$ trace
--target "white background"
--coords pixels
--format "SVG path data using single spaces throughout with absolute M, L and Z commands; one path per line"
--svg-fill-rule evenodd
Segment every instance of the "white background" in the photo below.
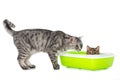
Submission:
M 0 0 L 0 80 L 120 80 L 120 28 L 119 30 L 120 24 L 120 1 L 118 0 Z M 69 69 L 65 67 L 61 66 L 61 69 L 56 71 L 52 69 L 52 65 L 49 58 L 48 58 L 47 54 L 43 53 L 36 54 L 31 57 L 31 62 L 36 65 L 36 69 L 25 71 L 20 68 L 17 62 L 17 57 L 18 53 L 16 48 L 13 43 L 12 37 L 6 32 L 3 26 L 2 21 L 6 18 L 13 22 L 16 26 L 15 30 L 18 30 L 30 28 L 41 28 L 53 30 L 60 30 L 64 31 L 64 32 L 74 36 L 84 36 L 82 40 L 84 45 L 82 50 L 86 50 L 86 45 L 90 45 L 92 47 L 96 47 L 98 44 L 100 47 L 100 51 L 103 52 L 107 52 L 114 53 L 115 57 L 114 63 L 113 66 L 106 70 L 92 71 L 76 69 Z M 60 60 L 59 63 L 60 65 Z

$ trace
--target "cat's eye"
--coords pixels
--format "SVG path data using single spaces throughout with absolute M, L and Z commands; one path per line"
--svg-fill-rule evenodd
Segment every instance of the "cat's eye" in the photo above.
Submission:
M 77 44 L 76 46 L 77 50 L 79 47 Z

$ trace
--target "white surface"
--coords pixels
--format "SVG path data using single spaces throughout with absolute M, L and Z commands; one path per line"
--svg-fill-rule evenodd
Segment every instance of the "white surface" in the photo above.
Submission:
M 0 0 L 0 50 L 1 48 L 0 55 L 0 80 L 120 80 L 120 28 L 119 30 L 120 24 L 120 0 Z M 105 53 L 107 52 L 114 53 L 115 57 L 114 63 L 113 66 L 106 70 L 95 71 L 91 71 L 75 69 L 69 69 L 65 67 L 61 66 L 61 69 L 55 71 L 52 69 L 52 65 L 47 55 L 43 53 L 37 54 L 31 57 L 31 62 L 36 65 L 36 69 L 32 70 L 25 71 L 20 68 L 17 61 L 17 51 L 14 45 L 13 44 L 12 38 L 5 30 L 2 24 L 2 21 L 7 18 L 12 21 L 16 26 L 15 30 L 18 30 L 30 28 L 42 28 L 54 30 L 61 30 L 71 35 L 78 36 L 84 36 L 82 40 L 83 40 L 84 45 L 82 50 L 86 50 L 86 45 L 88 45 L 92 47 L 100 46 L 100 51 Z

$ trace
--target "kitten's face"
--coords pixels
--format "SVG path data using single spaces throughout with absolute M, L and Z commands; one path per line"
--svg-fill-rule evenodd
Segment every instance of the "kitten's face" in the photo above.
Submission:
M 83 44 L 80 38 L 71 36 L 67 37 L 65 40 L 67 49 L 73 49 L 78 51 L 82 51 L 81 50 L 83 46 Z
M 97 48 L 92 48 L 88 46 L 87 47 L 87 54 L 92 54 L 90 55 L 99 54 L 99 46 L 95 47 Z

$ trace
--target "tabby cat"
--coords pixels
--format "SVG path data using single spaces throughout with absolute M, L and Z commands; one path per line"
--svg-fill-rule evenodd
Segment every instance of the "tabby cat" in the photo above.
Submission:
M 99 46 L 95 47 L 97 48 L 92 48 L 87 45 L 87 54 L 94 55 L 99 54 Z
M 36 68 L 35 67 L 35 65 L 34 65 L 29 62 L 29 57 L 30 59 L 31 55 L 37 52 L 44 52 L 48 53 L 48 57 L 49 56 L 53 66 L 54 70 L 59 69 L 60 67 L 58 63 L 57 58 L 58 52 L 62 52 L 67 50 L 70 49 L 74 49 L 78 51 L 80 51 L 82 48 L 83 44 L 80 38 L 69 35 L 64 33 L 65 32 L 59 31 L 54 31 L 43 29 L 29 29 L 18 31 L 14 31 L 12 28 L 16 27 L 15 26 L 13 23 L 6 19 L 3 22 L 5 28 L 10 35 L 13 36 L 14 43 L 18 50 L 18 57 L 17 59 L 21 68 L 25 70 L 30 69 Z

